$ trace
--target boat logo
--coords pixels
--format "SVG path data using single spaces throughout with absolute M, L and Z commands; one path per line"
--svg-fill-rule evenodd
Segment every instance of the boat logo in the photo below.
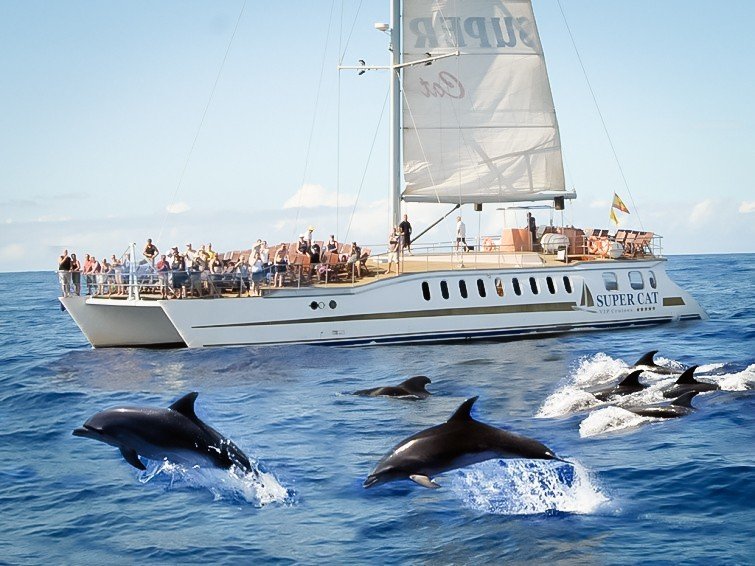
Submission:
M 489 18 L 483 17 L 444 17 L 434 13 L 435 17 L 422 17 L 409 20 L 408 33 L 415 35 L 414 48 L 423 49 L 431 49 L 441 47 L 462 48 L 466 47 L 488 49 L 515 48 L 519 42 L 526 48 L 537 50 L 537 38 L 530 18 L 508 16 L 503 18 L 493 17 Z
M 432 83 L 422 78 L 419 79 L 421 87 L 421 94 L 428 98 L 430 97 L 439 98 L 447 97 L 455 99 L 462 99 L 465 95 L 465 88 L 459 79 L 447 71 L 442 71 L 438 73 L 438 80 Z

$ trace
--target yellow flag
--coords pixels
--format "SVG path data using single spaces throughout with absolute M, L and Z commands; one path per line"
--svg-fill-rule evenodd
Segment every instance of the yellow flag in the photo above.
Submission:
M 626 206 L 620 197 L 615 193 L 614 194 L 612 208 L 615 208 L 625 213 L 630 213 L 629 209 Z
M 610 217 L 609 215 L 610 220 L 614 223 L 614 225 L 618 226 L 619 223 L 614 211 L 612 207 L 610 211 Z

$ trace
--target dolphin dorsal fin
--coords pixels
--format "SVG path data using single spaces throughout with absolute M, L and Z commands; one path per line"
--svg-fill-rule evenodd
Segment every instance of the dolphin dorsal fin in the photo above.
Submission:
M 692 398 L 699 393 L 696 391 L 692 391 L 684 394 L 680 396 L 670 403 L 672 404 L 670 405 L 683 407 L 692 408 L 691 403 Z
M 401 383 L 398 387 L 402 387 L 408 390 L 413 391 L 426 391 L 425 386 L 429 383 L 431 383 L 430 379 L 425 376 L 415 376 L 408 379 Z
M 648 352 L 642 356 L 635 362 L 634 366 L 651 366 L 651 367 L 656 365 L 653 358 L 658 351 L 654 350 Z
M 695 384 L 700 382 L 695 379 L 693 373 L 699 367 L 695 365 L 688 368 L 682 373 L 676 382 L 676 384 Z
M 619 386 L 640 388 L 644 388 L 644 385 L 639 382 L 639 377 L 643 370 L 636 370 L 632 372 L 619 383 Z
M 195 401 L 198 395 L 198 392 L 190 392 L 179 399 L 170 405 L 169 409 L 175 411 L 192 420 L 198 420 L 194 407 Z
M 471 416 L 471 409 L 474 404 L 478 398 L 478 395 L 465 401 L 455 412 L 448 420 L 448 422 L 455 421 L 469 421 L 474 419 Z

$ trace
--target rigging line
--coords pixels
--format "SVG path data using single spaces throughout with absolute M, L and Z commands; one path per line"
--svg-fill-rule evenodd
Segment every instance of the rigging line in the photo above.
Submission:
M 637 207 L 634 201 L 633 196 L 623 170 L 608 129 L 587 73 L 575 41 L 560 0 L 557 0 L 558 5 L 573 47 L 582 70 L 589 90 L 599 116 L 622 179 L 625 187 L 629 195 L 642 230 L 645 230 Z
M 217 73 L 208 99 L 203 111 L 200 122 L 191 145 L 183 167 L 179 176 L 178 182 L 169 205 L 177 198 L 179 192 L 192 155 L 212 101 L 234 39 L 244 12 L 247 0 L 244 0 L 226 49 L 220 66 Z M 169 213 L 166 206 L 166 211 L 156 241 L 159 242 L 165 227 Z
M 363 0 L 360 0 L 357 10 L 344 46 L 342 52 L 339 43 L 339 65 L 342 64 L 344 58 L 350 42 L 351 37 L 355 27 L 356 22 L 360 12 Z M 343 7 L 343 1 L 342 3 L 342 9 Z
M 332 0 L 328 21 L 328 25 L 322 59 L 315 99 L 315 104 L 312 121 L 309 134 L 305 156 L 305 161 L 301 184 L 299 190 L 299 195 L 292 235 L 296 235 L 301 209 L 301 204 L 303 196 L 303 188 L 307 175 L 313 137 L 316 123 L 317 111 L 320 97 L 325 65 L 327 54 L 327 48 L 329 43 L 333 20 L 333 15 L 335 0 Z
M 339 212 L 340 200 L 340 158 L 341 136 L 341 96 L 342 92 L 341 73 L 337 68 L 337 97 L 336 120 L 336 188 L 335 225 L 335 236 L 337 242 L 340 236 L 339 231 L 340 216 Z M 339 66 L 344 58 L 340 55 L 342 51 L 343 28 L 344 0 L 342 0 L 341 4 L 339 30 L 339 44 L 338 48 L 339 60 Z
M 379 133 L 390 92 L 390 87 L 386 92 L 386 93 L 380 115 L 373 138 L 370 149 L 360 183 L 356 198 L 345 234 L 344 241 L 348 240 L 348 236 L 353 220 L 360 195 L 363 188 L 367 172 L 376 141 Z

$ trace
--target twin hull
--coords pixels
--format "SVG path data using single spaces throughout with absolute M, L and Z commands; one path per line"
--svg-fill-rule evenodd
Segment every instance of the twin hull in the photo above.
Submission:
M 60 299 L 94 347 L 184 345 L 192 347 L 288 344 L 292 343 L 333 344 L 393 343 L 511 337 L 708 318 L 696 301 L 666 276 L 663 260 L 579 264 L 561 268 L 513 268 L 454 270 L 407 274 L 353 287 L 324 287 L 288 288 L 272 290 L 262 298 L 239 298 L 135 301 L 73 297 Z

